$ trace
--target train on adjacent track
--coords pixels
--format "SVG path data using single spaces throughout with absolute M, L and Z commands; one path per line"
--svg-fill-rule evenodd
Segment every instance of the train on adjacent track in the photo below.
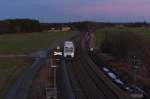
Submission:
M 65 41 L 64 45 L 63 54 L 64 57 L 67 58 L 71 59 L 74 58 L 75 54 L 74 53 L 75 49 L 74 45 L 72 41 Z
M 58 62 L 60 62 L 62 56 L 62 54 L 65 59 L 69 59 L 69 60 L 74 58 L 75 54 L 75 52 L 74 54 L 75 49 L 74 45 L 72 41 L 65 41 L 62 49 L 60 46 L 56 46 L 58 47 L 54 49 L 53 54 L 54 59 Z

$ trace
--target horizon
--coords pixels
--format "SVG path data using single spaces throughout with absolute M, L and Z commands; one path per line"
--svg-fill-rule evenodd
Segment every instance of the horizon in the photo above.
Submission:
M 39 20 L 40 22 L 47 23 L 59 23 L 74 22 L 89 21 L 104 22 L 119 23 L 138 22 L 142 22 L 147 21 L 145 22 L 150 22 L 150 10 L 149 12 L 150 6 L 150 1 L 148 0 L 125 0 L 127 1 L 121 0 L 95 0 L 91 1 L 85 0 L 75 0 L 77 1 L 71 0 L 60 0 L 62 1 L 52 0 L 13 0 L 15 1 L 11 2 L 8 0 L 1 0 L 0 3 L 0 12 L 1 12 L 0 16 L 0 20 L 10 19 L 14 19 L 19 18 L 19 19 L 26 18 Z
M 41 23 L 47 24 L 45 23 L 50 24 L 60 24 L 73 23 L 78 23 L 82 22 L 80 23 L 85 22 L 89 22 L 100 23 L 104 23 L 108 24 L 106 23 L 119 24 L 129 24 L 127 23 L 131 24 L 134 23 L 132 24 L 139 23 L 146 23 L 150 24 L 150 21 L 139 21 L 131 22 L 133 21 L 126 22 L 128 21 L 124 22 L 113 22 L 101 21 L 97 21 L 93 20 L 95 21 L 89 20 L 85 20 L 81 21 L 83 20 L 78 21 L 74 21 L 68 22 L 70 21 L 62 22 L 43 22 L 37 19 L 27 18 L 12 18 L 8 19 L 0 19 L 0 21 L 14 20 L 32 20 L 39 21 Z

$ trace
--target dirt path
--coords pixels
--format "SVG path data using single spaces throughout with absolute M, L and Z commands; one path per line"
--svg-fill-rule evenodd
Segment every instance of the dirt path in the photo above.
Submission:
M 11 54 L 9 55 L 0 55 L 0 58 L 22 58 L 31 57 L 29 55 L 23 54 Z

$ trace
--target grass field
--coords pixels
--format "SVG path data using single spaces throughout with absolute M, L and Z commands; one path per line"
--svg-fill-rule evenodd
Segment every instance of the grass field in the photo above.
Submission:
M 32 33 L 14 34 L 8 34 L 0 35 L 0 54 L 26 54 L 31 53 L 35 51 L 37 51 L 41 49 L 48 48 L 54 41 L 63 37 L 65 37 L 71 35 L 71 32 L 57 32 L 53 33 L 49 32 L 43 32 L 39 33 Z M 16 79 L 21 73 L 26 68 L 32 64 L 32 59 L 20 58 L 0 58 L 0 99 L 1 99 L 4 94 L 5 94 L 11 83 L 15 81 Z
M 128 84 L 132 85 L 133 83 L 133 69 L 132 64 L 134 60 L 133 57 L 133 55 L 135 55 L 138 61 L 135 65 L 139 66 L 138 73 L 139 79 L 138 77 L 137 85 L 142 86 L 144 90 L 148 90 L 146 91 L 150 94 L 150 72 L 150 66 L 149 68 L 150 60 L 149 62 L 150 53 L 149 48 L 150 50 L 149 44 L 150 46 L 150 28 L 127 28 L 123 27 L 125 28 L 105 28 L 97 30 L 93 35 L 94 35 L 92 39 L 93 46 L 95 46 L 98 48 L 100 47 L 101 51 L 100 54 L 98 55 L 99 59 L 104 60 L 103 63 L 104 64 L 105 64 L 121 77 L 122 80 Z M 107 50 L 101 48 L 105 46 L 101 46 L 103 44 L 108 44 L 107 48 L 108 47 L 111 46 L 110 48 L 110 52 L 105 52 L 103 51 Z M 106 56 L 109 56 L 114 57 L 110 61 L 106 59 L 103 59 L 106 57 L 102 57 L 102 54 Z M 106 42 L 109 41 L 109 43 Z
M 9 58 L 11 59 L 0 59 L 0 99 L 1 99 L 1 98 L 5 93 L 10 85 L 22 71 L 26 68 L 27 68 L 28 65 L 32 63 L 32 59 L 28 60 L 30 59 L 23 59 L 17 58 L 13 59 Z
M 93 35 L 94 35 L 93 38 L 93 42 L 92 40 L 93 45 L 97 47 L 101 45 L 101 43 L 104 39 L 106 34 L 113 33 L 134 33 L 138 35 L 139 35 L 144 38 L 144 39 L 149 41 L 150 39 L 150 28 L 102 28 L 104 29 L 100 29 L 96 31 Z
M 39 33 L 30 33 L 24 34 L 26 33 L 22 34 L 14 34 L 12 35 L 8 34 L 0 35 L 0 54 L 13 54 L 28 53 L 33 52 L 37 50 L 44 49 L 42 48 L 47 48 L 52 42 L 60 38 L 66 36 L 68 36 L 72 33 L 68 32 L 57 32 L 53 33 L 47 32 L 43 32 Z

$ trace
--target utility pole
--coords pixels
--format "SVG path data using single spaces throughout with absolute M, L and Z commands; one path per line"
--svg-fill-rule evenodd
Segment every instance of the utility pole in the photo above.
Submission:
M 136 91 L 137 81 L 137 72 L 139 68 L 137 58 L 136 60 L 136 56 L 133 56 L 133 64 L 132 62 L 133 68 L 133 83 L 134 91 Z
M 57 74 L 56 76 L 57 71 L 56 73 L 57 69 L 58 66 L 53 64 L 53 59 L 54 58 L 50 57 L 50 64 L 51 62 L 50 67 L 52 69 L 53 75 L 53 85 L 50 87 L 46 88 L 46 98 L 49 99 L 57 99 L 57 89 L 56 82 L 56 78 Z
M 54 79 L 53 84 L 53 88 L 56 89 L 56 72 L 57 66 L 56 65 L 52 65 L 51 68 L 53 68 L 53 73 L 54 77 L 53 75 L 54 78 L 53 81 Z
M 143 93 L 139 92 L 139 90 L 137 90 L 137 76 L 139 68 L 139 60 L 135 57 L 137 56 L 133 56 L 132 64 L 133 74 L 133 86 L 134 90 L 132 94 L 131 95 L 132 98 L 135 99 L 142 99 L 143 97 Z

